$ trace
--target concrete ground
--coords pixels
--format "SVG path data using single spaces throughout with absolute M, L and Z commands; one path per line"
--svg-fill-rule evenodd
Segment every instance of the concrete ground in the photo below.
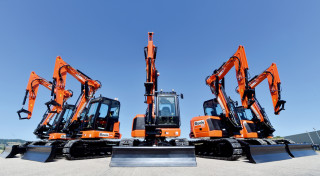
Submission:
M 211 159 L 197 158 L 197 167 L 141 167 L 129 168 L 109 167 L 110 158 L 106 158 L 70 161 L 63 159 L 58 159 L 53 162 L 47 163 L 42 163 L 14 158 L 8 159 L 0 158 L 0 175 L 4 176 L 8 175 L 13 176 L 17 175 L 22 176 L 51 175 L 63 175 L 61 176 L 76 175 L 78 176 L 87 175 L 95 176 L 94 175 L 112 176 L 121 175 L 140 176 L 144 175 L 161 176 L 174 175 L 193 176 L 212 175 L 217 176 L 222 175 L 251 176 L 249 175 L 260 176 L 297 175 L 302 176 L 309 175 L 320 176 L 320 152 L 318 155 L 273 162 L 258 164 L 253 164 L 244 159 L 241 159 L 237 161 L 224 161 Z

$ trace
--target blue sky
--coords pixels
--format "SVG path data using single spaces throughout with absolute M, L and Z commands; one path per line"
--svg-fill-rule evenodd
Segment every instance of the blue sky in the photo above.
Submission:
M 288 135 L 304 132 L 313 128 L 320 129 L 320 123 L 317 104 L 320 99 L 318 69 L 320 63 L 318 54 L 320 37 L 320 20 L 319 1 L 271 1 L 265 2 L 249 1 L 103 1 L 16 1 L 2 0 L 0 4 L 0 38 L 1 70 L 0 105 L 1 109 L 0 138 L 18 138 L 34 140 L 33 131 L 39 122 L 46 108 L 43 104 L 50 99 L 50 92 L 42 86 L 39 90 L 32 120 L 19 120 L 16 111 L 20 109 L 30 72 L 33 71 L 51 81 L 56 56 L 60 56 L 68 63 L 93 78 L 101 81 L 104 86 L 96 93 L 111 98 L 119 98 L 121 105 L 120 120 L 122 137 L 130 137 L 133 116 L 145 112 L 144 96 L 145 68 L 143 49 L 147 44 L 147 32 L 154 32 L 154 42 L 158 49 L 156 66 L 160 73 L 159 88 L 166 90 L 174 89 L 178 92 L 184 94 L 185 99 L 180 101 L 182 124 L 181 128 L 183 137 L 188 137 L 190 129 L 190 119 L 195 116 L 203 115 L 202 102 L 213 97 L 209 89 L 205 84 L 205 78 L 230 57 L 237 49 L 238 45 L 244 45 L 246 52 L 251 76 L 258 74 L 275 62 L 278 67 L 283 88 L 282 97 L 287 101 L 286 108 L 278 117 L 274 115 L 267 82 L 263 82 L 256 90 L 258 100 L 265 109 L 276 130 L 275 135 Z M 235 93 L 236 81 L 234 68 L 226 77 L 226 91 L 234 99 L 239 101 L 239 95 Z M 80 84 L 69 75 L 67 79 L 67 88 L 73 90 L 75 94 L 79 94 Z M 78 96 L 74 96 L 68 102 L 73 104 Z

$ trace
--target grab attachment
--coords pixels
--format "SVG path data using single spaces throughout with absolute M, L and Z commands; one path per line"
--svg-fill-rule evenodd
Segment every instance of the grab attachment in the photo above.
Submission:
M 27 115 L 31 114 L 31 112 L 23 108 L 18 111 L 17 112 L 20 120 L 27 119 L 31 119 L 27 116 L 28 117 L 23 117 L 22 118 L 21 113 L 27 114 Z

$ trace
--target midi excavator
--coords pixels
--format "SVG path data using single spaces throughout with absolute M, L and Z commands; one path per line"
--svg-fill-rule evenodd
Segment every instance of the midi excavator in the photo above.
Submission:
M 244 154 L 246 154 L 250 162 L 257 163 L 288 159 L 292 158 L 287 153 L 284 144 L 278 144 L 270 145 L 264 140 L 258 138 L 258 134 L 255 128 L 254 122 L 248 119 L 244 109 L 250 108 L 254 103 L 253 99 L 255 90 L 249 87 L 248 74 L 248 64 L 243 46 L 239 46 L 239 47 L 235 54 L 225 63 L 218 69 L 214 71 L 212 75 L 207 77 L 206 82 L 215 96 L 215 98 L 204 102 L 203 106 L 204 110 L 205 116 L 195 117 L 191 119 L 191 130 L 190 137 L 192 138 L 199 139 L 191 142 L 192 144 L 196 146 L 196 154 L 201 157 L 229 160 L 236 160 Z M 224 89 L 224 77 L 233 66 L 236 70 L 236 75 L 239 87 L 238 88 L 243 107 L 237 107 L 237 103 L 228 97 Z
M 62 148 L 67 140 L 70 138 L 67 138 L 67 134 L 62 131 L 67 123 L 69 121 L 74 117 L 79 117 L 89 101 L 96 89 L 90 89 L 91 88 L 100 87 L 99 83 L 92 80 L 81 72 L 75 69 L 65 62 L 59 55 L 56 59 L 54 70 L 52 92 L 51 90 L 52 100 L 46 103 L 49 113 L 59 113 L 54 122 L 54 125 L 50 128 L 48 140 L 40 141 L 36 141 L 27 146 L 27 151 L 22 158 L 23 159 L 38 161 L 43 162 L 50 161 L 54 158 L 56 154 L 62 154 Z M 65 91 L 66 77 L 67 73 L 69 73 L 81 82 L 81 93 L 77 101 L 75 106 L 68 106 L 64 108 L 64 102 L 63 95 Z M 60 113 L 64 110 L 65 109 L 65 113 Z M 56 107 L 53 111 L 53 107 Z
M 110 164 L 111 167 L 143 167 L 150 166 L 154 167 L 177 166 L 196 166 L 196 160 L 193 146 L 189 146 L 187 139 L 176 138 L 180 136 L 180 123 L 179 100 L 179 95 L 174 91 L 168 92 L 158 91 L 158 79 L 159 73 L 155 66 L 157 50 L 153 43 L 153 32 L 148 32 L 148 46 L 144 48 L 146 66 L 146 70 L 145 95 L 147 107 L 145 114 L 139 114 L 134 117 L 133 122 L 131 135 L 134 139 L 121 139 L 119 146 L 113 147 L 112 156 Z M 181 93 L 181 98 L 184 98 Z
M 41 85 L 51 91 L 52 89 L 52 82 L 49 81 L 39 76 L 33 71 L 32 71 L 30 75 L 26 90 L 25 95 L 23 99 L 22 108 L 18 111 L 17 112 L 20 120 L 29 119 L 31 119 L 35 103 L 37 96 L 39 86 Z M 35 130 L 34 133 L 37 137 L 37 138 L 44 139 L 48 138 L 47 133 L 51 125 L 52 120 L 55 115 L 56 114 L 51 111 L 55 111 L 57 107 L 56 106 L 52 106 L 50 110 L 45 112 L 42 119 Z M 32 142 L 26 142 L 26 143 L 19 145 L 15 145 L 7 147 L 5 151 L 1 154 L 2 157 L 7 158 L 11 158 L 15 156 L 17 154 L 23 154 L 26 150 L 26 146 Z M 65 90 L 63 93 L 63 102 L 67 101 L 68 98 L 72 97 L 73 94 L 71 90 Z M 24 107 L 26 103 L 27 97 L 28 99 L 28 109 L 24 109 Z M 22 113 L 27 115 L 26 117 L 22 117 Z
M 119 145 L 119 139 L 121 139 L 119 118 L 120 108 L 120 102 L 116 99 L 112 99 L 101 96 L 97 98 L 93 97 L 94 93 L 103 85 L 98 81 L 92 79 L 80 71 L 73 68 L 61 59 L 58 56 L 56 63 L 54 75 L 57 85 L 57 93 L 64 91 L 66 76 L 67 72 L 74 77 L 83 85 L 83 93 L 71 117 L 66 122 L 61 131 L 64 133 L 56 133 L 52 134 L 53 138 L 55 139 L 65 135 L 68 140 L 63 146 L 62 150 L 62 154 L 69 160 L 101 157 L 110 156 L 112 151 L 112 146 Z M 56 97 L 55 101 L 51 101 L 50 104 L 58 104 L 62 100 Z M 85 108 L 89 102 L 88 110 L 85 110 Z
M 255 125 L 255 129 L 258 133 L 258 137 L 264 139 L 267 143 L 272 144 L 286 144 L 286 149 L 288 153 L 291 157 L 299 157 L 304 156 L 315 155 L 316 153 L 312 148 L 312 144 L 295 144 L 295 141 L 283 139 L 279 140 L 272 140 L 273 134 L 275 130 L 272 125 L 267 115 L 264 110 L 259 103 L 255 95 L 253 95 L 251 101 L 254 102 L 250 107 L 251 112 L 250 112 L 253 116 L 252 120 Z M 255 76 L 249 81 L 248 86 L 249 89 L 253 90 L 262 82 L 266 79 L 268 80 L 269 89 L 271 96 L 273 104 L 274 110 L 274 115 L 279 115 L 280 111 L 284 110 L 285 101 L 281 99 L 281 83 L 276 63 L 272 63 L 270 67 L 269 67 L 264 71 L 260 74 Z M 272 139 L 267 141 L 266 138 Z
M 77 159 L 91 157 L 110 155 L 112 146 L 118 144 L 115 142 L 101 139 L 116 139 L 120 138 L 118 117 L 120 105 L 119 101 L 109 99 L 102 97 L 95 99 L 93 97 L 94 93 L 101 87 L 101 82 L 92 79 L 80 71 L 72 67 L 64 61 L 63 61 L 61 57 L 57 57 L 53 76 L 54 90 L 52 93 L 52 100 L 46 103 L 46 104 L 50 110 L 52 106 L 57 106 L 55 113 L 60 113 L 55 120 L 53 125 L 49 132 L 49 137 L 47 141 L 39 141 L 27 146 L 27 151 L 22 159 L 44 162 L 52 161 L 57 155 L 63 155 L 67 157 L 67 159 Z M 66 78 L 68 72 L 81 83 L 81 93 L 75 106 L 64 105 L 62 95 L 65 90 Z M 90 100 L 92 101 L 89 106 L 94 108 L 89 110 L 89 113 L 95 113 L 90 116 L 88 121 L 86 107 Z M 99 112 L 97 106 L 90 106 L 92 105 L 99 105 Z M 107 112 L 109 113 L 102 115 L 101 110 L 103 113 Z M 101 125 L 97 126 L 97 122 L 101 123 Z M 85 124 L 89 124 L 89 126 L 85 126 Z
M 273 104 L 274 110 L 275 115 L 279 115 L 280 111 L 284 110 L 285 101 L 281 99 L 281 86 L 280 88 L 281 83 L 276 64 L 272 62 L 272 65 L 267 69 L 260 74 L 253 77 L 248 83 L 248 87 L 249 89 L 254 90 L 264 79 L 268 79 L 269 88 Z M 273 136 L 273 133 L 275 130 L 272 125 L 267 115 L 256 98 L 255 94 L 251 97 L 251 101 L 254 102 L 250 107 L 247 107 L 247 109 L 250 109 L 253 117 L 252 120 L 255 124 L 255 128 L 258 133 L 258 137 L 261 138 L 270 138 L 270 140 Z M 238 89 L 237 92 L 239 92 Z

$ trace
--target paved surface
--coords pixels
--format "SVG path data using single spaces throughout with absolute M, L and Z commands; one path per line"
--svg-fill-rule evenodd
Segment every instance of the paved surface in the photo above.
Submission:
M 212 175 L 217 176 L 222 175 L 251 176 L 249 175 L 260 176 L 297 175 L 302 176 L 309 175 L 320 176 L 320 152 L 319 155 L 297 158 L 274 162 L 259 164 L 253 164 L 244 159 L 237 161 L 224 161 L 209 159 L 197 158 L 198 167 L 147 167 L 125 168 L 109 167 L 110 158 L 106 158 L 83 160 L 70 161 L 62 159 L 59 159 L 54 162 L 46 163 L 42 163 L 31 161 L 23 160 L 19 158 L 6 159 L 0 158 L 0 175 L 4 176 L 8 175 L 12 176 L 19 175 L 33 176 L 38 175 L 63 175 L 61 176 L 76 175 L 78 176 L 87 175 L 95 176 L 93 175 L 114 176 L 119 175 L 140 176 L 144 175 L 161 176 L 174 175 L 193 176 Z

